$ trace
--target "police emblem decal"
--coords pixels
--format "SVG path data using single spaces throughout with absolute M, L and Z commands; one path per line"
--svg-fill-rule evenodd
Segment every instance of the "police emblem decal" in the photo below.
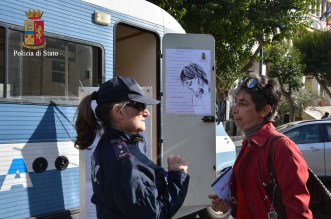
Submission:
M 44 38 L 44 21 L 40 19 L 43 14 L 44 13 L 39 10 L 37 11 L 33 10 L 33 11 L 30 10 L 26 12 L 26 15 L 28 19 L 24 21 L 24 38 L 23 47 L 30 49 L 38 49 L 43 48 L 46 44 Z

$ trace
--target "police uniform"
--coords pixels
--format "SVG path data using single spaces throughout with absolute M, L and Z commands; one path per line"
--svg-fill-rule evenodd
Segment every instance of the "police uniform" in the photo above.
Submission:
M 189 178 L 188 174 L 178 171 L 172 171 L 166 172 L 163 168 L 156 165 L 139 150 L 138 143 L 141 136 L 123 132 L 115 129 L 108 129 L 100 140 L 91 158 L 93 194 L 91 201 L 96 205 L 98 219 L 170 219 L 177 211 L 183 203 L 187 193 Z

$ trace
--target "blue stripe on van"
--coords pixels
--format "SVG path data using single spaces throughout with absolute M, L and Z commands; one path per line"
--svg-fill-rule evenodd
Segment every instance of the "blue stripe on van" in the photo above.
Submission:
M 79 206 L 79 168 L 71 168 L 60 172 L 56 170 L 52 170 L 41 173 L 29 173 L 33 187 L 28 188 L 24 188 L 21 186 L 14 186 L 8 191 L 0 192 L 1 218 L 19 219 L 48 213 L 67 209 L 78 208 Z M 1 187 L 6 176 L 0 176 L 0 187 Z
M 74 118 L 76 111 L 76 107 L 52 106 L 53 105 L 46 106 L 22 104 L 15 105 L 11 104 L 0 104 L 0 143 L 36 142 L 55 141 L 66 141 L 74 139 L 76 135 L 76 132 L 74 128 Z

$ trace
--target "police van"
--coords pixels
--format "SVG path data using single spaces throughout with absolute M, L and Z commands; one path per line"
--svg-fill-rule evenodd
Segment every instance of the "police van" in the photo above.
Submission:
M 160 8 L 144 0 L 74 0 L 68 1 L 46 0 L 1 0 L 0 5 L 0 82 L 0 218 L 20 219 L 25 218 L 60 218 L 77 217 L 89 219 L 95 217 L 89 197 L 91 191 L 87 180 L 89 165 L 86 161 L 89 156 L 75 148 L 73 142 L 76 136 L 74 125 L 77 106 L 81 96 L 97 88 L 100 84 L 116 75 L 128 76 L 134 78 L 150 96 L 161 100 L 161 104 L 149 109 L 151 116 L 148 122 L 145 137 L 148 147 L 147 154 L 155 163 L 166 167 L 165 158 L 171 154 L 181 154 L 189 163 L 189 170 L 191 177 L 189 191 L 183 206 L 175 217 L 181 217 L 208 207 L 210 202 L 206 196 L 212 192 L 210 185 L 216 178 L 216 149 L 219 153 L 227 154 L 230 166 L 235 158 L 234 148 L 229 144 L 220 150 L 216 148 L 215 96 L 214 39 L 209 35 L 187 34 L 176 20 Z M 211 92 L 208 101 L 196 112 L 193 106 L 191 90 L 181 82 L 178 75 L 182 67 L 192 62 L 199 63 L 206 69 Z M 228 134 L 224 133 L 217 138 L 228 139 Z M 218 163 L 224 162 L 218 158 Z

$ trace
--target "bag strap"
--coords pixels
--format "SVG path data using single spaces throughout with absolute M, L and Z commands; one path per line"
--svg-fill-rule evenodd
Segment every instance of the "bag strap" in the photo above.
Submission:
M 279 188 L 279 186 L 276 179 L 276 176 L 273 163 L 273 145 L 276 140 L 280 138 L 282 138 L 285 136 L 276 136 L 270 141 L 268 155 L 267 159 L 268 165 L 268 173 L 271 180 L 272 189 L 271 200 L 271 207 L 272 209 L 275 204 L 277 206 L 279 214 L 281 215 L 281 217 L 285 219 L 286 217 L 286 213 L 285 208 L 282 202 L 281 197 L 281 192 Z
M 268 170 L 270 178 L 273 180 L 273 183 L 276 183 L 276 177 L 274 169 L 273 160 L 273 143 L 278 139 L 284 137 L 282 136 L 274 136 L 269 145 L 268 160 L 267 158 L 268 162 Z
M 331 194 L 321 181 L 313 172 L 309 167 L 308 169 L 309 177 L 306 184 L 310 194 L 310 198 L 309 207 L 313 213 L 314 218 L 331 218 L 331 211 L 330 207 L 331 203 Z M 278 139 L 285 136 L 275 136 L 271 141 L 269 146 L 268 161 L 268 170 L 270 178 L 272 181 L 271 183 L 273 187 L 278 186 L 274 169 L 273 162 L 273 143 Z M 286 211 L 281 199 L 280 199 L 274 204 L 278 204 L 278 210 L 282 218 L 286 218 Z M 271 202 L 275 201 L 275 195 L 280 195 L 281 191 L 278 189 L 274 192 Z

